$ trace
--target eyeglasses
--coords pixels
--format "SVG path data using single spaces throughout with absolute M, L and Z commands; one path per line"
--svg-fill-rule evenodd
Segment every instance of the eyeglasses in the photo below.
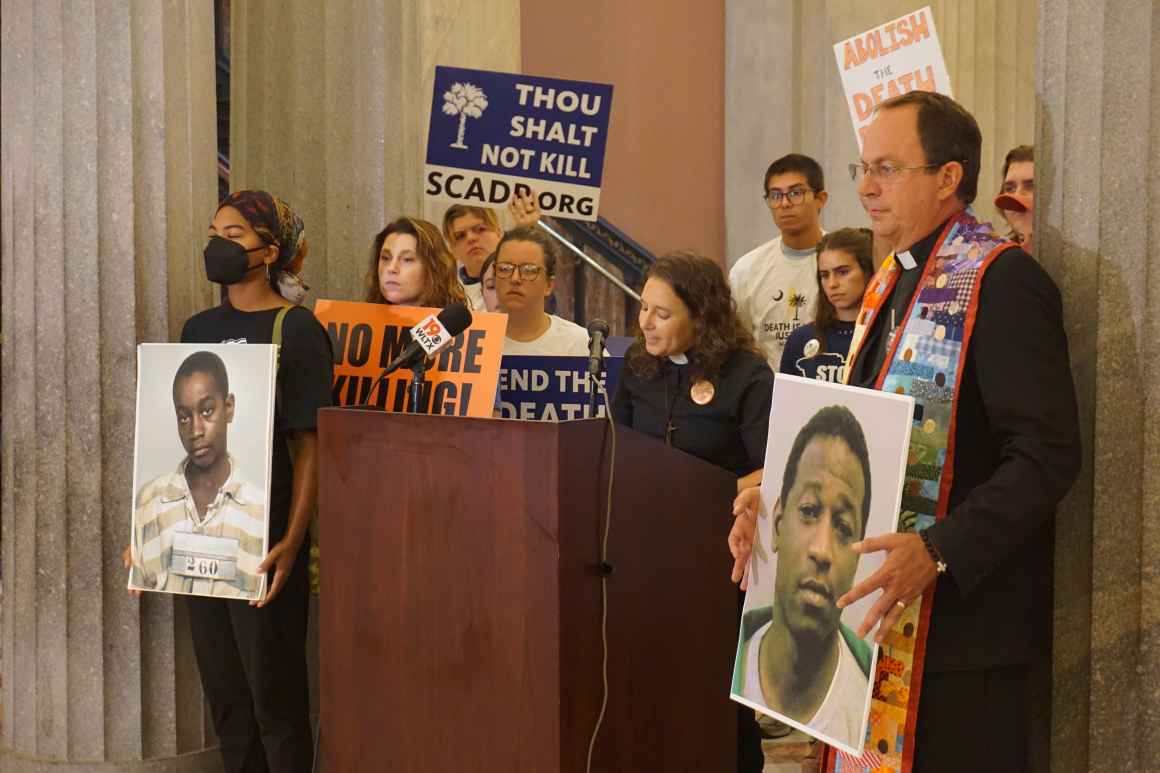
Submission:
M 501 278 L 510 278 L 518 268 L 521 279 L 529 281 L 535 281 L 543 272 L 545 267 L 541 265 L 533 263 L 524 263 L 517 265 L 510 262 L 497 262 L 495 265 L 495 276 Z
M 949 162 L 927 164 L 911 166 L 896 166 L 890 163 L 872 164 L 858 163 L 850 163 L 848 167 L 851 180 L 856 181 L 863 176 L 877 179 L 881 182 L 887 183 L 895 180 L 903 172 L 907 171 L 940 167 Z
M 769 190 L 763 197 L 771 208 L 781 206 L 784 201 L 788 201 L 790 205 L 796 205 L 801 203 L 812 190 L 807 188 L 793 188 L 787 192 L 783 192 L 779 190 Z

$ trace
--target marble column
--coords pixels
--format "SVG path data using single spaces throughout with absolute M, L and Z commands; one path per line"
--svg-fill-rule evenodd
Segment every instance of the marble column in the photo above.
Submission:
M 1057 524 L 1052 733 L 1052 770 L 1142 771 L 1160 759 L 1160 521 L 1160 319 L 1160 43 L 1160 6 L 1149 0 L 1110 0 L 1102 4 L 1075 0 L 1039 0 L 1036 179 L 1036 252 L 1061 287 L 1082 419 L 1085 463 L 1081 477 L 1060 511 Z
M 0 521 L 2 715 L 0 766 L 5 771 L 78 770 L 210 770 L 216 765 L 182 606 L 161 595 L 130 599 L 118 555 L 129 540 L 137 342 L 171 340 L 181 320 L 211 301 L 199 254 L 215 195 L 212 6 L 193 0 L 76 0 L 64 3 L 6 0 L 0 5 L 3 138 L 0 147 L 0 307 L 2 311 L 2 517 Z
M 250 0 L 232 4 L 231 79 L 231 188 L 262 187 L 287 200 L 303 217 L 311 247 L 303 272 L 314 298 L 359 299 L 373 238 L 391 216 L 414 213 L 440 224 L 445 205 L 424 202 L 422 176 L 435 65 L 520 71 L 520 0 L 491 0 L 469 3 L 447 0 L 337 0 L 320 4 L 311 0 Z
M 776 234 L 767 207 L 760 197 L 763 172 L 772 160 L 792 151 L 810 155 L 822 165 L 830 198 L 823 215 L 824 228 L 868 225 L 846 167 L 860 155 L 832 47 L 836 42 L 918 9 L 922 4 L 907 0 L 801 2 L 797 0 L 727 0 L 726 11 L 726 245 L 729 262 Z M 1037 0 L 929 0 L 955 98 L 976 116 L 984 139 L 977 212 L 991 221 L 998 216 L 990 202 L 998 188 L 1003 157 L 1011 147 L 1034 141 L 1034 95 Z

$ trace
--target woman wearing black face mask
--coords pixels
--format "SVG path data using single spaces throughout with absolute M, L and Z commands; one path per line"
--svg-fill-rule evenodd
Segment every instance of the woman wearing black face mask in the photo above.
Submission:
M 251 604 L 220 598 L 192 597 L 187 598 L 196 657 L 220 743 L 225 771 L 310 771 L 313 756 L 305 650 L 309 586 L 307 527 L 314 508 L 317 484 L 316 417 L 318 409 L 331 405 L 332 357 L 329 337 L 312 313 L 287 301 L 297 285 L 286 278 L 297 273 L 306 251 L 302 222 L 285 203 L 263 191 L 240 191 L 223 200 L 213 218 L 205 254 L 206 277 L 226 287 L 225 301 L 189 319 L 182 330 L 182 343 L 272 343 L 276 317 L 288 307 L 282 321 L 269 511 L 269 551 L 260 569 L 269 572 L 266 597 Z

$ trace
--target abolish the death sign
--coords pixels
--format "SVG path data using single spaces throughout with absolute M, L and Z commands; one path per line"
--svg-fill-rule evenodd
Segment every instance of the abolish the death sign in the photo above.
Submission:
M 609 85 L 440 66 L 436 68 L 425 169 L 425 190 L 428 197 L 476 206 L 501 207 L 515 194 L 535 190 L 544 215 L 596 221 L 613 86 Z

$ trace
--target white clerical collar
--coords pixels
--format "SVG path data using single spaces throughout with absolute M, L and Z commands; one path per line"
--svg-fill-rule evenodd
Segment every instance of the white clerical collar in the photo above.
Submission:
M 915 268 L 917 264 L 909 250 L 905 250 L 896 254 L 896 257 L 904 270 L 910 270 Z
M 689 361 L 687 354 L 683 353 L 679 353 L 681 354 L 669 355 L 669 360 L 673 363 L 677 365 L 686 365 Z

